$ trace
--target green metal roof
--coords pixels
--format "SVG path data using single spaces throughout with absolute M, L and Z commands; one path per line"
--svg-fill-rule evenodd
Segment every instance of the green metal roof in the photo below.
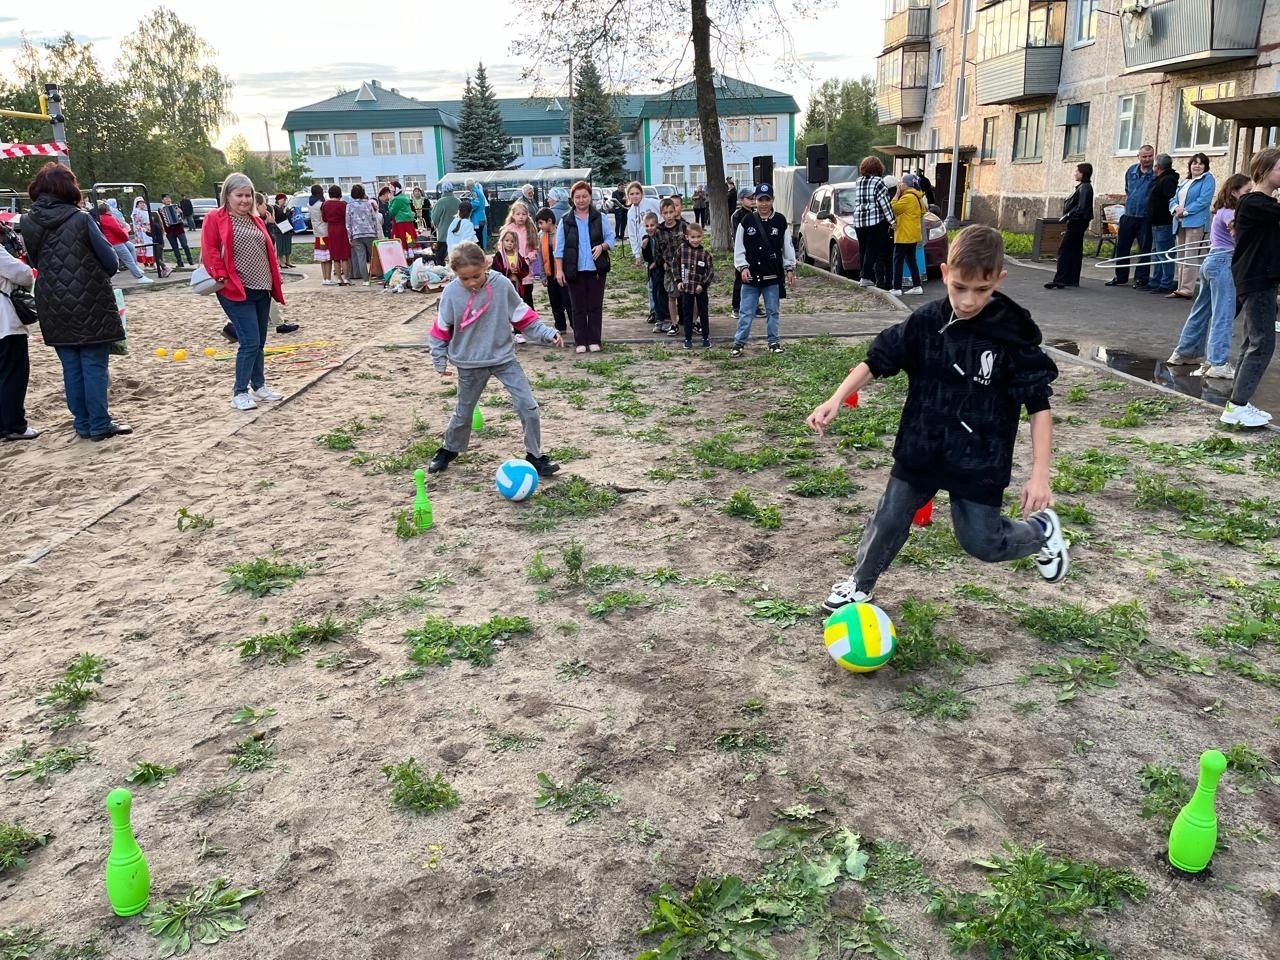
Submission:
M 366 129 L 397 128 L 418 125 L 425 127 L 437 126 L 457 130 L 458 122 L 457 117 L 435 104 L 430 104 L 374 84 L 363 84 L 358 90 L 346 91 L 328 99 L 289 111 L 282 124 L 284 130 Z
M 716 81 L 716 97 L 719 116 L 744 116 L 766 114 L 795 114 L 801 111 L 792 95 L 733 78 L 720 75 Z M 697 116 L 695 85 L 691 80 L 667 93 L 647 96 L 641 117 L 652 119 L 687 118 Z

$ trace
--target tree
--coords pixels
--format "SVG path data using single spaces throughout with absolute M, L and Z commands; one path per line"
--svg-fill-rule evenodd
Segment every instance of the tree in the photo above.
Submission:
M 797 139 L 797 155 L 802 154 L 807 145 L 813 143 L 827 143 L 830 164 L 855 165 L 871 152 L 873 145 L 894 141 L 896 136 L 893 126 L 880 126 L 875 101 L 875 84 L 869 75 L 856 80 L 826 80 L 811 94 L 803 132 Z
M 308 156 L 305 148 L 300 148 L 284 162 L 278 165 L 275 174 L 276 190 L 292 194 L 300 191 L 311 183 L 313 172 L 308 163 Z
M 481 62 L 478 66 L 474 84 L 469 76 L 466 81 L 459 124 L 459 132 L 454 154 L 454 166 L 460 172 L 510 169 L 515 159 L 508 137 L 504 134 L 500 109 Z
M 625 150 L 622 142 L 618 120 L 611 99 L 605 91 L 600 74 L 591 57 L 586 57 L 578 70 L 577 90 L 571 106 L 574 122 L 574 153 L 571 159 L 567 140 L 563 146 L 561 160 L 563 167 L 591 167 L 595 182 L 612 184 L 621 180 L 624 172 Z
M 216 65 L 216 51 L 205 42 L 194 29 L 166 7 L 158 7 L 125 36 L 116 68 L 145 121 L 153 130 L 173 136 L 178 144 L 209 144 L 223 122 L 231 118 L 228 105 L 233 83 Z
M 271 190 L 272 173 L 266 160 L 252 153 L 246 138 L 241 134 L 236 134 L 228 144 L 225 152 L 227 164 L 230 169 L 247 175 L 258 190 L 265 192 Z

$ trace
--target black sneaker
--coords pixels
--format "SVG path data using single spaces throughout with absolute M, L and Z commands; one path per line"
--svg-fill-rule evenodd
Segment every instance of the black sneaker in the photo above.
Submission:
M 683 343 L 683 348 L 687 350 L 692 349 L 693 344 L 691 340 L 685 340 Z
M 560 465 L 554 462 L 546 455 L 536 456 L 527 452 L 525 459 L 533 465 L 534 465 L 540 477 L 545 477 L 550 476 L 559 471 Z
M 733 358 L 740 358 L 743 354 L 745 349 L 743 345 L 735 343 L 731 350 L 730 355 Z
M 436 451 L 428 465 L 427 470 L 428 474 L 435 474 L 444 471 L 449 465 L 459 454 L 442 447 Z
M 676 326 L 671 326 L 667 332 L 667 336 L 672 337 L 676 337 L 680 335 L 680 329 Z
M 769 344 L 768 348 L 771 353 L 778 354 L 783 353 L 783 345 L 779 342 L 774 342 Z
M 231 343 L 238 343 L 238 337 L 232 324 L 229 322 L 224 325 L 222 329 L 222 334 L 227 341 Z
M 712 345 L 708 338 L 703 338 L 700 345 L 704 348 L 708 348 Z

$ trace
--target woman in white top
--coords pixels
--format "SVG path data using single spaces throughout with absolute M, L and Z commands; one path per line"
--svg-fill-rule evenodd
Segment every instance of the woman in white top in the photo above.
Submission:
M 10 296 L 16 286 L 29 290 L 34 282 L 33 273 L 27 265 L 0 246 L 0 441 L 34 440 L 40 433 L 29 426 L 25 418 L 25 399 L 29 378 L 28 336 L 26 326 L 20 322 Z
M 328 224 L 323 220 L 322 206 L 326 199 L 323 187 L 315 183 L 311 188 L 308 206 L 314 243 L 313 250 L 313 260 L 321 265 L 324 284 L 331 282 L 332 268 L 331 258 L 325 242 L 328 235 Z
M 471 203 L 469 199 L 462 199 L 459 204 L 458 212 L 448 227 L 445 238 L 448 250 L 451 252 L 459 243 L 466 242 L 478 243 L 478 238 L 474 224 L 470 221 L 471 209 Z

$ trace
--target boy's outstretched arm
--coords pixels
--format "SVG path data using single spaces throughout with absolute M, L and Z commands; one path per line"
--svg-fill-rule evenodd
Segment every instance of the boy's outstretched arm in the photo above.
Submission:
M 805 422 L 820 435 L 825 435 L 825 428 L 836 418 L 846 398 L 865 387 L 875 376 L 866 362 L 861 362 L 851 371 L 836 389 L 830 398 L 817 407 Z
M 1030 478 L 1023 488 L 1021 499 L 1021 512 L 1024 518 L 1035 512 L 1053 506 L 1054 500 L 1050 485 L 1050 474 L 1052 459 L 1052 412 L 1048 408 L 1032 414 L 1029 419 L 1032 445 L 1032 465 Z

